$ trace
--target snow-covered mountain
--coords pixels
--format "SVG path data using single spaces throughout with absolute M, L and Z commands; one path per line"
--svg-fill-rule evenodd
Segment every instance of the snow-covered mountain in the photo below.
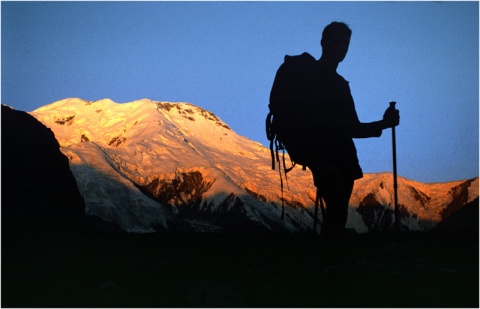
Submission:
M 53 131 L 62 151 L 67 157 L 86 205 L 86 214 L 107 227 L 129 232 L 146 233 L 161 230 L 236 231 L 272 231 L 303 232 L 312 228 L 315 190 L 310 172 L 297 167 L 290 172 L 283 192 L 285 217 L 281 220 L 282 208 L 279 172 L 271 169 L 270 151 L 262 145 L 237 134 L 214 114 L 189 103 L 156 102 L 147 99 L 121 104 L 106 99 L 94 102 L 71 98 L 52 103 L 29 113 Z M 410 230 L 423 230 L 430 229 L 466 204 L 478 198 L 478 177 L 470 180 L 430 184 L 422 183 L 398 177 L 398 191 L 402 217 L 401 224 Z M 393 206 L 393 181 L 391 173 L 368 174 L 356 181 L 350 204 L 347 226 L 359 232 L 390 228 L 394 225 Z

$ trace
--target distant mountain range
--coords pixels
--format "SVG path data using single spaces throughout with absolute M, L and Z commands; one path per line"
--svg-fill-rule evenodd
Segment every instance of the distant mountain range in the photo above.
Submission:
M 106 99 L 94 102 L 71 98 L 52 103 L 29 113 L 53 132 L 62 152 L 67 158 L 80 193 L 85 203 L 85 212 L 96 225 L 121 232 L 144 233 L 167 230 L 254 232 L 268 231 L 298 233 L 310 230 L 313 224 L 315 190 L 310 172 L 297 167 L 290 172 L 283 192 L 285 217 L 281 220 L 282 206 L 282 194 L 278 170 L 271 170 L 270 150 L 259 143 L 237 134 L 225 123 L 211 112 L 187 103 L 156 102 L 147 99 L 121 104 Z M 467 205 L 478 213 L 478 178 L 444 183 L 423 183 L 398 177 L 398 189 L 402 229 L 414 231 L 430 230 L 441 222 L 447 221 Z M 390 173 L 367 174 L 356 182 L 351 199 L 347 227 L 361 233 L 373 230 L 384 230 L 393 228 L 395 220 L 393 213 L 393 179 Z M 465 228 L 460 224 L 456 228 Z

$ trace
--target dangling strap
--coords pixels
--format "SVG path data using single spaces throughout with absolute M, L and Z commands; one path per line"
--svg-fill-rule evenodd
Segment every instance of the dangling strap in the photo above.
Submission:
M 280 181 L 281 187 L 281 195 L 282 207 L 281 220 L 284 220 L 285 206 L 284 195 L 283 190 L 284 192 L 283 185 L 283 179 L 282 175 L 281 168 L 279 168 Z
M 278 139 L 275 139 L 276 155 L 276 160 L 278 163 L 278 167 L 280 180 L 281 190 L 282 212 L 281 217 L 282 221 L 284 219 L 285 209 L 284 191 L 283 178 L 282 174 L 282 170 L 280 162 L 279 150 L 283 150 L 284 152 L 284 148 L 283 146 Z
M 325 209 L 324 202 L 322 197 L 320 197 L 320 206 L 322 214 L 323 222 L 325 222 L 326 211 Z
M 270 149 L 272 161 L 272 170 L 276 169 L 275 168 L 275 158 L 274 151 L 273 147 L 276 142 L 276 134 L 273 130 L 272 125 L 272 121 L 273 113 L 269 112 L 266 118 L 266 132 L 267 138 L 270 142 Z
M 292 166 L 290 168 L 286 168 L 285 156 L 285 152 L 283 152 L 283 164 L 285 172 L 285 176 L 287 179 L 287 173 L 289 172 L 295 167 L 296 163 L 297 162 L 292 162 Z
M 287 187 L 288 188 L 289 188 L 288 183 L 288 178 L 287 174 L 295 167 L 296 163 L 292 161 L 292 165 L 290 168 L 286 168 L 285 151 L 285 146 L 277 139 L 275 139 L 276 151 L 276 160 L 278 163 L 280 180 L 281 188 L 282 211 L 281 219 L 284 220 L 285 208 L 284 189 L 282 171 L 282 163 L 283 165 L 283 169 L 285 180 Z M 280 161 L 279 149 L 280 150 L 282 151 L 282 161 Z
M 277 135 L 272 126 L 272 121 L 273 115 L 270 111 L 266 118 L 266 131 L 267 137 L 270 142 L 270 150 L 272 162 L 272 170 L 275 170 L 275 161 L 278 162 L 281 190 L 282 210 L 281 219 L 284 219 L 285 212 L 285 208 L 284 189 L 281 162 L 283 163 L 283 168 L 286 182 L 288 188 L 288 182 L 287 173 L 291 171 L 295 167 L 296 163 L 292 161 L 292 165 L 290 168 L 286 168 L 285 155 L 285 147 L 282 142 L 278 140 Z M 280 161 L 279 150 L 282 150 L 282 161 Z
M 270 148 L 272 163 L 272 170 L 275 170 L 275 157 L 273 147 L 274 143 L 274 139 L 270 140 Z

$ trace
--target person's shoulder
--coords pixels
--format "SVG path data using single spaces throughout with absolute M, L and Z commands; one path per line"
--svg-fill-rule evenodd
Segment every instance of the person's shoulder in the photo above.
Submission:
M 341 75 L 336 72 L 333 73 L 329 71 L 325 70 L 325 68 L 321 65 L 319 61 L 316 61 L 316 73 L 318 77 L 319 75 L 321 79 L 327 79 L 335 82 L 338 84 L 349 85 L 349 81 L 348 81 Z

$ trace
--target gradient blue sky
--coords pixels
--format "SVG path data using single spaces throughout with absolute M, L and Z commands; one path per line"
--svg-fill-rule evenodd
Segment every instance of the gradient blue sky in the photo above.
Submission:
M 190 102 L 215 113 L 238 133 L 268 146 L 264 131 L 264 124 L 271 85 L 276 71 L 285 54 L 295 55 L 307 51 L 317 58 L 322 54 L 319 42 L 323 28 L 333 20 L 348 22 L 353 31 L 349 52 L 339 71 L 350 83 L 360 120 L 364 122 L 379 120 L 390 101 L 396 101 L 401 113 L 401 124 L 397 131 L 397 147 L 398 175 L 419 181 L 440 182 L 471 178 L 479 175 L 479 2 L 1 2 L 1 102 L 18 110 L 29 111 L 67 97 L 78 97 L 88 100 L 107 98 L 122 103 L 144 98 L 161 101 Z M 387 130 L 380 138 L 356 140 L 359 158 L 364 173 L 392 171 L 391 131 Z

